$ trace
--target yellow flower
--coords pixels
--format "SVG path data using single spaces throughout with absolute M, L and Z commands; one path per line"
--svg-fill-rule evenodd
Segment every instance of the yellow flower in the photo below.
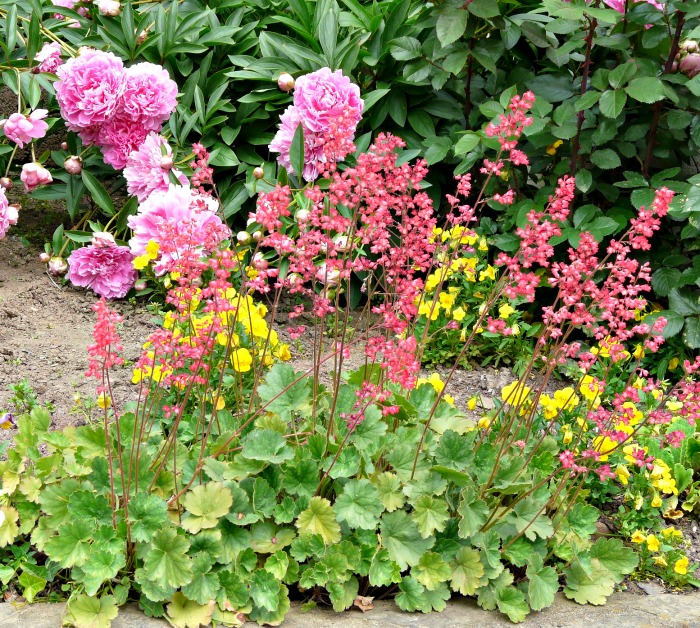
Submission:
M 683 406 L 683 403 L 679 401 L 667 401 L 665 405 L 667 409 L 673 412 L 680 410 Z
M 440 282 L 444 280 L 447 276 L 448 268 L 442 268 L 437 271 L 429 275 L 426 281 L 425 285 L 426 291 L 431 292 L 435 289 Z
M 496 279 L 495 272 L 495 268 L 490 265 L 488 265 L 486 270 L 480 272 L 479 279 L 480 282 L 488 278 L 489 279 L 494 280 Z
M 231 353 L 231 360 L 234 370 L 241 373 L 250 371 L 253 363 L 252 356 L 247 348 L 239 348 Z
M 555 391 L 553 396 L 554 398 L 564 410 L 570 410 L 575 408 L 579 404 L 580 400 L 572 387 L 566 387 L 562 389 Z
M 636 359 L 641 359 L 645 356 L 645 352 L 643 347 L 641 344 L 637 344 L 632 354 Z
M 275 353 L 276 357 L 282 361 L 287 361 L 291 360 L 292 355 L 291 354 L 290 349 L 288 344 L 283 343 L 276 346 Z
M 570 426 L 564 425 L 561 432 L 562 434 L 562 440 L 563 444 L 567 445 L 571 443 L 573 439 L 573 431 Z
M 502 319 L 506 319 L 515 312 L 515 309 L 507 303 L 499 306 L 499 317 Z
M 448 404 L 453 405 L 454 405 L 454 397 L 448 394 L 444 394 L 443 398 Z
M 438 303 L 433 304 L 432 300 L 430 301 L 421 303 L 418 309 L 419 316 L 429 317 L 433 321 L 437 319 L 439 315 L 440 311 L 440 304 Z
M 587 400 L 595 402 L 599 398 L 599 394 L 601 390 L 600 382 L 595 378 L 589 375 L 584 375 L 579 388 L 580 392 Z
M 650 551 L 654 552 L 658 552 L 660 549 L 660 543 L 657 537 L 654 534 L 647 536 L 646 541 L 647 547 Z
M 627 485 L 629 479 L 631 475 L 627 467 L 623 464 L 619 464 L 616 468 L 616 474 L 619 480 L 623 485 Z
M 682 531 L 678 530 L 673 526 L 663 529 L 660 533 L 666 538 L 682 538 L 683 536 Z
M 512 325 L 511 330 L 513 335 L 519 335 L 520 333 L 520 328 L 518 324 L 517 323 Z
M 545 419 L 550 420 L 556 417 L 559 412 L 560 406 L 556 401 L 545 394 L 542 394 L 539 399 L 539 401 L 544 410 L 544 415 Z
M 107 409 L 111 407 L 112 401 L 110 396 L 103 391 L 97 398 L 97 405 L 103 409 Z
M 675 572 L 681 575 L 687 575 L 687 570 L 689 563 L 689 559 L 685 556 L 682 558 L 677 560 L 674 565 L 674 572 Z
M 134 268 L 137 270 L 142 270 L 148 266 L 150 259 L 148 255 L 144 254 L 134 258 L 132 263 Z
M 440 292 L 439 297 L 439 301 L 441 306 L 449 313 L 455 301 L 455 296 L 449 293 L 444 292 Z
M 563 140 L 559 139 L 560 140 L 557 140 L 546 148 L 546 153 L 551 156 L 552 156 L 556 155 L 557 151 L 558 148 L 563 144 Z
M 473 396 L 468 400 L 467 404 L 467 408 L 471 411 L 475 410 L 475 409 L 477 405 L 477 396 Z
M 441 393 L 445 386 L 438 373 L 434 373 L 428 378 L 419 378 L 416 383 L 416 388 L 424 384 L 431 384 L 437 393 Z
M 672 371 L 676 369 L 679 365 L 680 361 L 678 357 L 674 357 L 669 361 L 668 370 Z
M 482 237 L 479 242 L 478 250 L 481 251 L 488 251 L 488 247 L 486 238 Z
M 518 381 L 516 381 L 504 387 L 501 392 L 502 400 L 505 402 L 515 406 L 523 404 L 526 402 L 527 398 L 531 391 L 531 388 Z
M 461 307 L 457 307 L 459 308 L 455 308 L 452 312 L 452 318 L 456 321 L 460 322 L 461 321 L 465 318 L 466 313 L 464 309 Z
M 654 562 L 655 564 L 663 567 L 667 567 L 668 565 L 665 556 L 661 554 L 655 557 L 654 558 Z
M 651 506 L 655 508 L 659 508 L 663 506 L 663 502 L 660 496 L 656 493 L 654 493 L 654 496 L 651 502 Z
M 641 544 L 645 542 L 646 538 L 644 534 L 639 530 L 636 530 L 632 535 L 630 540 L 634 543 Z
M 618 443 L 606 436 L 598 436 L 593 440 L 594 450 L 600 454 L 600 460 L 604 462 L 608 460 L 608 455 L 618 447 Z
M 479 420 L 477 424 L 479 428 L 484 429 L 488 428 L 490 425 L 491 421 L 488 417 L 484 417 Z
M 157 258 L 159 250 L 159 243 L 151 239 L 146 245 L 145 250 L 148 257 L 152 260 Z

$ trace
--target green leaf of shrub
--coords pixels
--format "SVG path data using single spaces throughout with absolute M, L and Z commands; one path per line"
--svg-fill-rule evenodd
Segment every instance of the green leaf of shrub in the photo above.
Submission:
M 621 163 L 619 155 L 611 149 L 599 149 L 590 155 L 590 161 L 601 169 L 611 169 L 620 167 Z
M 437 19 L 436 30 L 437 37 L 440 43 L 444 47 L 458 40 L 464 33 L 466 29 L 468 14 L 466 10 L 449 6 L 441 12 Z
M 664 84 L 658 77 L 639 77 L 631 80 L 624 89 L 630 97 L 638 101 L 646 103 L 653 103 L 664 99 L 666 95 L 664 89 Z
M 608 118 L 615 119 L 620 115 L 627 101 L 627 94 L 621 90 L 606 90 L 601 96 L 599 100 L 599 108 L 601 113 Z
M 300 534 L 305 535 L 320 535 L 326 545 L 328 545 L 339 542 L 341 538 L 340 527 L 336 519 L 336 516 L 330 503 L 327 499 L 316 496 L 312 498 L 307 509 L 302 512 L 297 519 L 296 526 Z
M 398 564 L 390 558 L 387 548 L 381 548 L 373 556 L 369 571 L 369 581 L 372 586 L 388 586 L 401 581 L 401 570 Z
M 347 522 L 350 527 L 371 530 L 376 529 L 381 514 L 385 509 L 378 497 L 377 489 L 366 479 L 359 480 L 349 480 L 345 485 L 342 493 L 337 497 L 334 507 L 338 520 Z
M 83 565 L 90 555 L 90 545 L 96 528 L 85 521 L 78 521 L 67 523 L 58 528 L 58 534 L 50 538 L 44 546 L 44 550 L 49 557 L 65 568 Z
M 462 499 L 457 511 L 461 518 L 459 522 L 459 534 L 460 538 L 467 539 L 476 534 L 487 519 L 489 510 L 485 502 L 477 498 L 472 487 L 468 487 L 463 490 Z
M 353 576 L 347 581 L 342 583 L 334 582 L 329 583 L 326 587 L 330 595 L 331 602 L 335 611 L 341 612 L 351 607 L 359 592 L 359 581 Z
M 18 579 L 19 584 L 22 586 L 22 596 L 31 604 L 37 594 L 44 590 L 47 584 L 47 580 L 25 569 L 20 575 Z
M 277 580 L 273 574 L 265 570 L 257 569 L 251 579 L 250 588 L 251 596 L 255 604 L 270 611 L 275 611 L 279 606 L 282 589 L 281 583 Z
M 426 613 L 432 610 L 428 605 L 424 593 L 425 589 L 414 577 L 404 577 L 399 585 L 400 592 L 395 598 L 395 602 L 400 609 L 409 612 L 420 611 Z
M 219 519 L 227 514 L 233 502 L 231 491 L 220 482 L 210 482 L 209 483 L 197 486 L 185 495 L 182 502 L 187 514 L 183 517 L 181 526 L 190 533 L 196 533 L 203 529 L 215 528 Z
M 305 145 L 303 125 L 299 123 L 295 131 L 290 147 L 290 162 L 294 173 L 301 184 L 303 180 L 303 174 L 305 162 Z
M 277 363 L 268 371 L 263 384 L 259 385 L 257 391 L 267 411 L 279 414 L 285 421 L 291 421 L 292 413 L 305 411 L 311 408 L 310 398 L 311 396 L 310 381 L 308 377 L 304 377 L 297 381 L 301 375 L 295 373 L 292 365 Z
M 423 495 L 414 502 L 411 517 L 416 523 L 420 533 L 423 538 L 429 538 L 435 531 L 440 532 L 444 530 L 449 519 L 447 503 L 442 499 L 433 497 L 429 495 Z

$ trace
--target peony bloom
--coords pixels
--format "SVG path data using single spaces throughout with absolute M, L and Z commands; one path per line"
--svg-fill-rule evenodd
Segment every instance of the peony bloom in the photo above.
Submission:
M 32 139 L 39 139 L 45 136 L 48 125 L 43 119 L 48 115 L 48 111 L 44 109 L 37 109 L 28 116 L 18 113 L 13 113 L 6 121 L 4 127 L 4 132 L 7 138 L 16 143 L 20 148 L 24 148 L 25 144 L 31 143 Z
M 143 126 L 146 130 L 159 131 L 176 107 L 178 86 L 170 77 L 167 71 L 159 65 L 143 62 L 130 67 L 125 71 L 125 87 L 120 108 L 123 116 Z
M 33 72 L 37 73 L 42 72 L 55 73 L 60 65 L 62 64 L 61 55 L 61 46 L 56 42 L 49 43 L 44 43 L 43 48 L 35 55 L 35 61 L 39 64 L 34 68 Z
M 52 4 L 55 6 L 63 7 L 64 8 L 73 9 L 75 5 L 77 0 L 51 0 Z
M 328 68 L 323 68 L 319 71 L 297 78 L 294 94 L 294 104 L 285 111 L 280 120 L 280 127 L 269 147 L 271 151 L 279 153 L 278 162 L 292 172 L 290 156 L 291 142 L 300 123 L 304 129 L 305 161 L 303 177 L 308 182 L 318 177 L 320 173 L 326 170 L 326 164 L 338 161 L 354 149 L 352 142 L 364 105 L 358 88 L 339 70 L 333 72 Z
M 115 17 L 119 15 L 121 11 L 121 4 L 116 0 L 99 0 L 98 5 L 97 4 L 99 13 L 102 15 L 110 17 Z
M 76 286 L 90 288 L 100 296 L 110 299 L 123 298 L 133 286 L 138 276 L 137 272 L 133 267 L 133 256 L 128 247 L 99 242 L 98 245 L 91 245 L 74 250 L 68 259 L 69 268 L 68 279 Z
M 49 171 L 40 164 L 35 162 L 31 162 L 23 165 L 20 177 L 21 181 L 24 183 L 26 192 L 30 192 L 37 187 L 46 184 L 51 183 L 53 179 Z
M 294 103 L 306 128 L 314 132 L 327 133 L 340 117 L 350 116 L 355 126 L 359 123 L 364 104 L 360 96 L 359 87 L 351 82 L 349 78 L 343 75 L 341 70 L 332 71 L 328 68 L 323 68 L 315 72 L 299 77 L 296 81 L 294 96 Z
M 119 170 L 123 169 L 126 165 L 128 156 L 140 147 L 146 138 L 148 131 L 145 127 L 132 121 L 129 117 L 120 112 L 103 125 L 95 142 L 101 149 L 105 162 Z
M 184 187 L 188 185 L 187 177 L 176 169 L 172 168 L 172 150 L 165 138 L 152 131 L 137 150 L 131 152 L 127 159 L 123 174 L 127 182 L 127 189 L 130 194 L 135 195 L 140 202 L 144 202 L 153 191 L 166 191 L 171 181 L 170 174 L 171 172 Z
M 57 70 L 58 81 L 55 83 L 56 95 L 62 115 L 69 129 L 78 132 L 94 125 L 103 123 L 112 117 L 118 106 L 125 84 L 125 74 L 122 61 L 112 53 L 89 49 L 81 49 L 79 56 L 69 60 Z
M 280 128 L 269 146 L 270 151 L 279 153 L 278 162 L 290 172 L 294 172 L 291 162 L 290 155 L 291 144 L 297 128 L 300 123 L 300 118 L 297 108 L 292 105 L 280 117 Z M 304 127 L 305 160 L 303 178 L 307 181 L 315 180 L 319 175 L 318 165 L 325 162 L 326 158 L 323 151 L 323 146 L 319 141 L 319 136 Z
M 134 257 L 147 253 L 147 247 L 152 240 L 159 245 L 159 258 L 154 267 L 156 274 L 161 275 L 168 271 L 173 262 L 182 253 L 193 246 L 204 248 L 204 232 L 212 227 L 224 229 L 221 219 L 216 215 L 217 203 L 210 197 L 204 197 L 191 191 L 188 187 L 170 185 L 166 191 L 155 191 L 140 205 L 137 214 L 128 218 L 128 226 L 133 230 L 133 238 L 128 242 Z
M 17 224 L 18 216 L 17 205 L 10 205 L 5 193 L 5 189 L 0 187 L 0 240 L 4 239 L 8 231 L 10 226 Z

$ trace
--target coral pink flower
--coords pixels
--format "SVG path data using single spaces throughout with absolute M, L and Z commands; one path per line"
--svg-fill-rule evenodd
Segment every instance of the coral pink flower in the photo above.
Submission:
M 125 75 L 122 60 L 110 52 L 82 48 L 79 56 L 69 60 L 57 70 L 58 80 L 55 84 L 56 95 L 62 115 L 70 130 L 79 131 L 96 124 L 104 123 L 112 116 L 117 108 L 125 86 Z
M 53 179 L 49 171 L 40 164 L 33 162 L 23 164 L 20 180 L 24 183 L 26 192 L 30 192 L 37 187 L 46 184 L 51 183 Z
M 44 72 L 55 73 L 60 65 L 62 64 L 61 53 L 61 46 L 56 42 L 52 42 L 50 43 L 44 43 L 43 48 L 35 55 L 35 60 L 38 64 L 33 70 L 34 73 Z
M 358 86 L 351 83 L 350 79 L 342 74 L 341 70 L 332 71 L 328 68 L 323 68 L 315 72 L 299 77 L 296 81 L 294 93 L 294 103 L 304 124 L 310 131 L 322 133 L 328 132 L 338 117 L 349 115 L 354 121 L 355 127 L 360 120 L 364 104 L 360 96 L 360 91 Z
M 128 242 L 132 252 L 136 256 L 144 254 L 148 243 L 153 240 L 160 245 L 160 256 L 154 267 L 156 274 L 160 275 L 168 271 L 172 264 L 191 247 L 204 248 L 204 233 L 213 227 L 223 229 L 224 225 L 216 214 L 217 204 L 212 198 L 194 194 L 188 187 L 176 186 L 171 184 L 166 191 L 155 191 L 140 205 L 137 214 L 128 218 L 128 226 L 133 230 L 133 238 Z
M 10 226 L 15 225 L 18 219 L 18 215 L 17 206 L 9 204 L 4 188 L 0 188 L 0 240 L 4 239 Z
M 123 174 L 127 182 L 127 189 L 130 194 L 135 195 L 140 202 L 144 202 L 153 191 L 166 191 L 171 181 L 170 172 L 184 186 L 188 185 L 187 177 L 178 170 L 172 167 L 172 150 L 165 138 L 152 131 L 138 149 L 131 152 L 127 159 Z
M 98 242 L 98 243 L 74 250 L 68 259 L 69 269 L 67 277 L 75 286 L 90 288 L 99 295 L 108 299 L 123 298 L 133 286 L 138 276 L 137 272 L 133 266 L 133 256 L 129 248 L 125 246 L 117 246 L 113 244 Z
M 31 143 L 32 139 L 39 139 L 45 136 L 48 126 L 48 124 L 42 120 L 48 115 L 48 111 L 44 109 L 37 109 L 28 116 L 18 113 L 13 113 L 6 121 L 4 127 L 4 132 L 7 138 L 14 142 L 21 148 L 26 144 Z
M 121 110 L 124 116 L 144 126 L 148 131 L 160 131 L 162 125 L 170 116 L 176 107 L 178 86 L 170 77 L 167 71 L 159 65 L 143 62 L 127 68 L 125 72 L 125 87 L 121 104 Z

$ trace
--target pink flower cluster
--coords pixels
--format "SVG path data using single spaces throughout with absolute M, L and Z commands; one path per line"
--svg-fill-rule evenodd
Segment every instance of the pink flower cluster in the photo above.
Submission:
M 162 67 L 151 63 L 139 63 L 125 69 L 121 60 L 112 53 L 91 49 L 81 49 L 79 56 L 68 61 L 57 70 L 58 80 L 55 84 L 56 94 L 62 115 L 69 129 L 78 133 L 85 145 L 99 145 L 106 162 L 116 169 L 123 169 L 131 152 L 137 150 L 152 130 L 158 133 L 176 106 L 177 85 Z
M 270 144 L 270 151 L 279 153 L 278 162 L 289 171 L 293 172 L 290 156 L 291 144 L 298 126 L 302 126 L 304 134 L 305 167 L 302 175 L 305 180 L 311 181 L 333 168 L 335 163 L 354 150 L 353 140 L 356 128 L 360 120 L 364 104 L 360 96 L 359 88 L 338 70 L 334 72 L 327 68 L 323 68 L 317 71 L 300 77 L 296 82 L 294 90 L 294 104 L 283 113 L 279 130 Z
M 17 224 L 18 218 L 17 206 L 9 204 L 4 188 L 0 187 L 0 240 L 4 239 L 8 231 L 10 226 Z
M 37 109 L 27 116 L 21 113 L 13 113 L 5 122 L 3 129 L 5 136 L 10 140 L 16 143 L 20 148 L 24 148 L 24 144 L 29 144 L 34 139 L 39 139 L 45 136 L 48 126 L 44 119 L 48 114 L 47 109 Z
M 129 248 L 125 246 L 117 246 L 112 236 L 103 232 L 92 239 L 94 244 L 73 250 L 68 259 L 69 269 L 67 276 L 73 285 L 90 288 L 101 297 L 108 299 L 123 298 L 133 286 L 138 276 L 137 272 L 133 266 L 133 256 Z
M 153 241 L 159 245 L 159 256 L 154 266 L 156 274 L 161 275 L 172 270 L 174 264 L 188 251 L 194 251 L 199 255 L 206 250 L 212 251 L 218 243 L 231 233 L 216 213 L 219 204 L 211 197 L 194 192 L 189 188 L 170 184 L 167 189 L 154 191 L 139 207 L 137 214 L 128 218 L 128 226 L 132 229 L 133 237 L 129 242 L 131 252 L 136 256 L 143 255 L 149 242 Z
M 89 357 L 88 362 L 88 369 L 85 373 L 86 377 L 93 377 L 102 383 L 98 388 L 98 392 L 106 391 L 106 373 L 108 369 L 124 363 L 124 358 L 118 355 L 123 349 L 120 338 L 115 325 L 123 321 L 123 317 L 116 312 L 109 309 L 104 298 L 102 298 L 90 308 L 97 314 L 97 321 L 93 328 L 93 338 L 95 343 L 88 346 Z

